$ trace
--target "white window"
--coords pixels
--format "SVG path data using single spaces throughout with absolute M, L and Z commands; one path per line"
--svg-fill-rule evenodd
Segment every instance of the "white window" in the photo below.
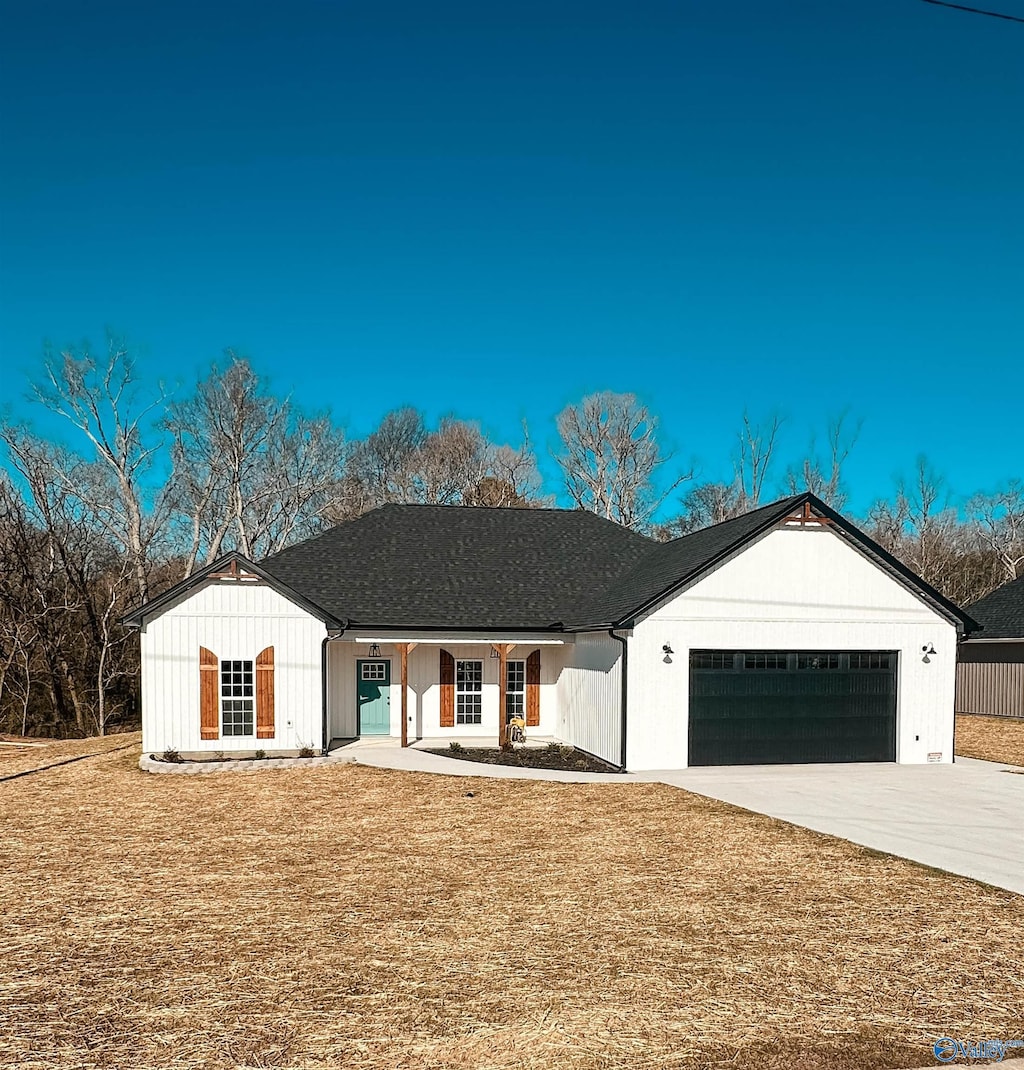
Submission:
M 371 662 L 363 662 L 361 666 L 361 678 L 365 681 L 382 681 L 386 679 L 385 663 L 382 661 L 373 661 Z
M 525 660 L 508 660 L 507 664 L 506 677 L 506 707 L 505 714 L 507 723 L 514 717 L 525 718 L 525 687 L 526 665 Z
M 458 660 L 456 664 L 456 724 L 482 724 L 482 660 Z
M 221 712 L 223 736 L 253 736 L 254 706 L 254 663 L 250 660 L 221 661 Z

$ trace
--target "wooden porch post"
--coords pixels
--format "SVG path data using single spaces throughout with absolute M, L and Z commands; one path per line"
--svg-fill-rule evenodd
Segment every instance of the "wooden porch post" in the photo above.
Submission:
M 498 739 L 499 747 L 503 746 L 507 740 L 506 705 L 507 683 L 507 662 L 509 653 L 515 648 L 515 643 L 491 644 L 497 650 L 499 657 L 499 724 Z
M 410 643 L 402 643 L 397 645 L 400 653 L 401 677 L 401 748 L 408 748 L 408 656 L 410 647 Z
M 505 745 L 507 737 L 506 712 L 507 664 L 508 644 L 498 644 L 497 648 L 499 655 L 499 728 L 498 737 L 499 749 Z

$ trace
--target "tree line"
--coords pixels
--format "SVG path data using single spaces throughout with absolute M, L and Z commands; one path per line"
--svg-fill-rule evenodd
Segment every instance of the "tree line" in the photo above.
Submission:
M 306 413 L 289 398 L 276 396 L 244 357 L 230 351 L 188 395 L 169 395 L 157 384 L 141 381 L 131 349 L 112 336 L 101 354 L 86 347 L 47 353 L 30 392 L 36 404 L 65 422 L 71 446 L 49 440 L 10 418 L 0 423 L 4 456 L 0 476 L 0 731 L 55 736 L 96 734 L 137 723 L 138 640 L 117 623 L 124 612 L 234 549 L 256 560 L 385 503 L 428 503 L 486 507 L 574 505 L 664 540 L 731 518 L 780 496 L 809 489 L 840 510 L 848 499 L 842 470 L 861 429 L 843 414 L 828 422 L 821 442 L 788 459 L 780 456 L 782 417 L 759 421 L 740 415 L 729 480 L 708 481 L 663 449 L 656 416 L 633 395 L 602 392 L 565 407 L 556 417 L 558 486 L 545 485 L 526 426 L 517 445 L 494 443 L 475 421 L 445 417 L 434 427 L 412 406 L 392 410 L 367 437 L 349 440 L 328 414 Z M 912 480 L 900 483 L 858 520 L 869 534 L 954 602 L 966 605 L 1024 570 L 1024 482 L 977 492 L 955 509 L 943 480 L 922 457 Z

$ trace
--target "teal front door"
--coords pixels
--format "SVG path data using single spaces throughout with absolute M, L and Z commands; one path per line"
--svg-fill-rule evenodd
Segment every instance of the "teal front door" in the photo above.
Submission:
M 390 735 L 390 661 L 376 659 L 356 661 L 358 704 L 358 733 L 360 735 Z

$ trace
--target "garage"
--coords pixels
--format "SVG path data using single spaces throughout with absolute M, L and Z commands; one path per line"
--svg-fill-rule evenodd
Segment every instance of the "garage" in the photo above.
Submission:
M 891 762 L 896 760 L 896 651 L 840 651 L 692 650 L 690 658 L 689 725 L 689 765 L 695 766 L 835 762 Z

